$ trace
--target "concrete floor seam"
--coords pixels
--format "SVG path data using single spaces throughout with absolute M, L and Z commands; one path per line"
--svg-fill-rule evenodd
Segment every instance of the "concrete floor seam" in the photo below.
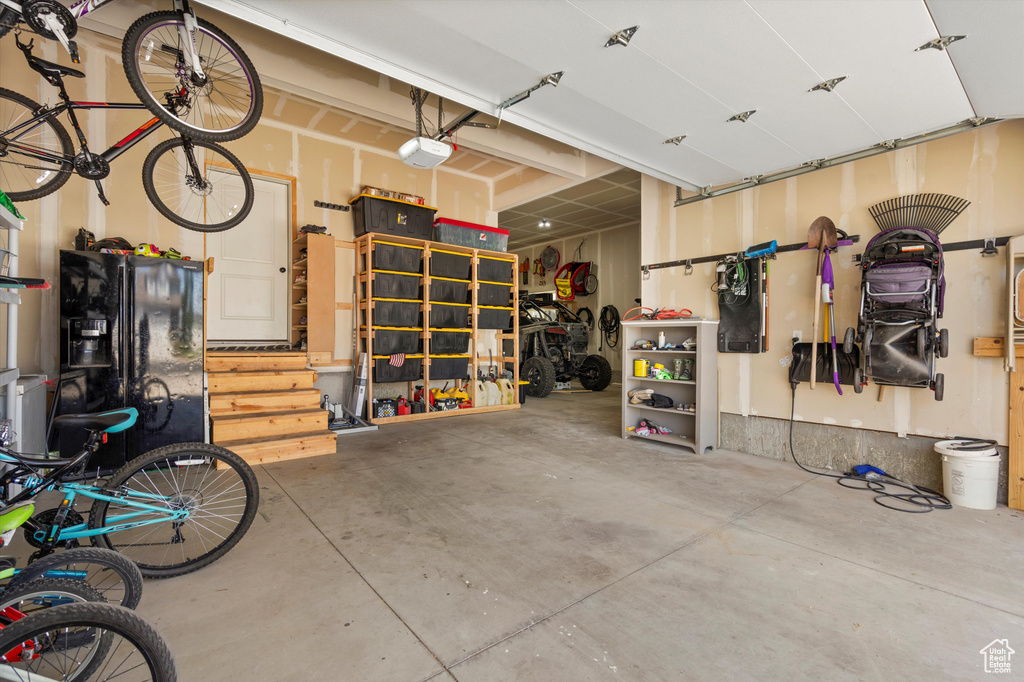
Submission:
M 280 489 L 324 539 L 337 553 L 375 595 L 416 639 L 443 669 L 447 673 L 455 680 L 448 667 L 440 659 L 437 655 L 424 641 L 420 636 L 397 612 L 392 606 L 356 567 L 313 520 L 283 485 L 273 475 L 266 467 L 260 466 L 261 470 L 278 485 Z M 423 682 L 435 678 L 437 674 L 424 678 Z

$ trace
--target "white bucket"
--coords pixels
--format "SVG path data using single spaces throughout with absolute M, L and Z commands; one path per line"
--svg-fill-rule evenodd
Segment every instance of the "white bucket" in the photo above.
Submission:
M 960 450 L 957 445 L 977 445 L 974 443 L 959 441 L 942 441 L 935 444 L 934 450 L 942 456 L 943 480 L 943 492 L 954 505 L 975 509 L 990 510 L 995 508 L 996 504 L 1000 459 L 995 447 L 978 450 Z

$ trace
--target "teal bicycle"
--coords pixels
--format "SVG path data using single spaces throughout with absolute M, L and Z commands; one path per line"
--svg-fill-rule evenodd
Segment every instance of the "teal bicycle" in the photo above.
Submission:
M 0 479 L 0 511 L 48 492 L 63 495 L 57 507 L 36 514 L 24 523 L 25 539 L 38 550 L 32 557 L 38 559 L 60 549 L 71 549 L 87 538 L 96 546 L 118 551 L 136 563 L 145 578 L 164 578 L 185 574 L 206 566 L 226 554 L 245 535 L 257 512 L 260 491 L 252 469 L 238 455 L 218 446 L 201 443 L 181 443 L 158 448 L 129 461 L 104 481 L 86 473 L 89 457 L 101 449 L 109 434 L 125 431 L 134 425 L 139 413 L 133 407 L 99 413 L 56 416 L 53 426 L 62 429 L 80 428 L 89 432 L 81 452 L 67 460 L 20 454 L 0 446 L 0 462 L 12 466 Z M 93 500 L 87 517 L 74 506 L 82 499 Z

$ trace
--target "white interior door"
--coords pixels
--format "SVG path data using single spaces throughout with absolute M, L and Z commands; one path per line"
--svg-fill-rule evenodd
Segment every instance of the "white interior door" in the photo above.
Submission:
M 209 341 L 263 341 L 286 342 L 288 338 L 288 272 L 291 204 L 290 185 L 253 175 L 252 179 L 255 193 L 254 204 L 249 216 L 238 226 L 223 232 L 207 234 L 206 239 L 206 256 L 214 258 L 214 270 L 208 280 L 207 305 L 207 337 Z M 228 182 L 242 182 L 234 175 Z

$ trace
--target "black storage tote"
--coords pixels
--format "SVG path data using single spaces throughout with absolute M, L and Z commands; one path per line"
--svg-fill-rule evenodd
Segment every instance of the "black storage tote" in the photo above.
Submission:
M 453 355 L 449 356 L 445 356 L 431 355 L 429 368 L 431 381 L 440 380 L 456 380 L 468 378 L 470 356 L 466 355 L 462 356 Z
M 362 194 L 351 201 L 353 217 L 354 235 L 358 237 L 369 232 L 430 240 L 433 234 L 433 218 L 438 209 L 394 199 Z
M 454 328 L 466 328 L 470 326 L 469 319 L 469 314 L 470 306 L 466 303 L 441 303 L 432 301 L 430 305 L 429 318 L 429 327 Z
M 372 320 L 375 326 L 396 327 L 421 327 L 420 301 L 416 300 L 388 299 L 383 298 L 373 298 L 372 303 Z
M 511 284 L 513 281 L 513 261 L 482 256 L 478 257 L 477 274 L 477 280 L 482 281 Z
M 505 330 L 511 328 L 511 318 L 513 307 L 485 306 L 479 306 L 477 318 L 477 329 L 494 329 Z
M 398 382 L 409 382 L 419 380 L 422 375 L 423 355 L 405 355 L 403 364 L 396 366 L 392 365 L 390 356 L 382 355 L 374 355 L 374 381 L 379 383 Z
M 424 251 L 423 247 L 413 247 L 387 242 L 373 241 L 372 269 L 416 273 L 422 272 L 422 256 Z
M 430 253 L 430 276 L 467 280 L 470 278 L 471 258 L 468 254 L 464 254 L 431 248 Z
M 481 281 L 478 293 L 477 302 L 479 306 L 508 306 L 510 303 L 511 289 L 511 284 L 499 284 Z
M 443 278 L 431 276 L 429 292 L 431 302 L 436 301 L 452 303 L 461 303 L 466 301 L 468 292 L 469 282 L 460 280 Z
M 387 272 L 374 270 L 373 275 L 372 297 L 376 298 L 421 299 L 420 276 L 405 274 L 397 272 Z
M 432 357 L 439 354 L 463 354 L 468 352 L 469 345 L 470 341 L 471 331 L 467 331 L 455 329 L 431 329 L 430 344 L 429 349 Z
M 414 354 L 420 351 L 420 341 L 421 329 L 395 328 L 385 328 L 373 326 L 373 352 L 383 355 L 406 354 Z

